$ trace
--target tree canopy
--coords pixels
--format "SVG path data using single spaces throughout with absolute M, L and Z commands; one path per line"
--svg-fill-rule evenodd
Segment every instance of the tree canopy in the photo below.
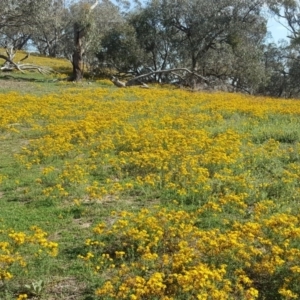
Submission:
M 108 0 L 99 1 L 89 0 L 3 0 L 0 9 L 0 46 L 16 50 L 30 47 L 47 56 L 69 58 L 73 65 L 73 80 L 80 80 L 86 70 L 94 76 L 107 73 L 121 76 L 128 75 L 141 78 L 146 82 L 174 83 L 198 89 L 218 89 L 284 97 L 299 97 L 299 86 L 300 7 L 299 1 L 288 0 L 149 0 L 145 2 L 120 0 L 112 2 Z M 290 33 L 285 44 L 278 45 L 270 43 L 267 37 L 267 21 L 273 17 L 282 20 Z

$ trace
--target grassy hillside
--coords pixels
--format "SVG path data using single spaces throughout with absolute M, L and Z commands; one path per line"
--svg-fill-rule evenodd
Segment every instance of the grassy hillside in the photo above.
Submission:
M 89 84 L 56 83 L 34 82 L 34 89 L 25 91 L 12 83 L 0 96 L 0 299 L 265 299 L 298 299 L 300 294 L 300 216 L 299 212 L 300 188 L 300 107 L 297 100 L 281 100 L 222 93 L 195 93 L 179 90 L 154 87 L 148 90 L 136 88 L 117 89 L 106 80 Z
M 22 62 L 22 63 L 38 65 L 39 66 L 46 66 L 51 68 L 58 72 L 67 72 L 71 71 L 72 67 L 71 63 L 67 59 L 61 58 L 51 58 L 40 55 L 36 53 L 30 53 L 29 57 Z M 17 51 L 13 61 L 18 62 L 22 60 L 28 53 L 25 51 Z M 6 49 L 0 48 L 0 52 L 6 55 L 5 50 Z M 4 59 L 0 59 L 0 61 L 4 63 Z
M 29 93 L 37 95 L 42 95 L 46 93 L 55 92 L 60 89 L 61 85 L 57 81 L 57 79 L 64 79 L 68 77 L 72 71 L 72 66 L 71 62 L 66 59 L 60 58 L 50 58 L 38 55 L 39 54 L 31 53 L 27 59 L 21 63 L 28 64 L 32 64 L 36 66 L 43 67 L 51 68 L 53 72 L 49 77 L 39 73 L 37 70 L 27 70 L 23 72 L 18 71 L 8 72 L 4 72 L 0 73 L 0 92 L 5 93 L 11 91 L 15 91 L 19 92 L 23 94 Z M 18 62 L 26 56 L 26 52 L 18 50 L 13 61 Z M 4 48 L 0 48 L 0 53 L 6 55 Z M 0 58 L 0 64 L 4 64 L 5 60 Z

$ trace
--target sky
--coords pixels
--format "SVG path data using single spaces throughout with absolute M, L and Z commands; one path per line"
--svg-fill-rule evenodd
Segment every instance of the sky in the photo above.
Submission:
M 270 18 L 268 21 L 268 26 L 267 24 L 268 30 L 272 35 L 272 39 L 269 41 L 275 41 L 273 42 L 277 43 L 282 39 L 283 39 L 287 40 L 288 30 L 274 18 Z

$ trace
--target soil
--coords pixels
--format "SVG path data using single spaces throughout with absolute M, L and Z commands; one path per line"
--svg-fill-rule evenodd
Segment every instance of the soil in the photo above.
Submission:
M 32 91 L 35 87 L 35 84 L 31 82 L 15 80 L 16 79 L 10 79 L 0 78 L 0 91 L 4 92 L 13 91 L 20 92 L 24 93 Z

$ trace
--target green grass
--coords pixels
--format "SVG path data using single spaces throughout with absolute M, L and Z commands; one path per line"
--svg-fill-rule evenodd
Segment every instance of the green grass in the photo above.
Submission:
M 45 134 L 45 132 L 31 130 L 30 125 L 13 124 L 20 132 L 4 131 L 0 137 L 0 174 L 5 178 L 0 185 L 0 230 L 5 228 L 27 232 L 32 225 L 40 227 L 49 234 L 49 238 L 59 244 L 59 253 L 57 257 L 31 258 L 29 249 L 25 250 L 25 257 L 30 257 L 27 273 L 19 266 L 12 267 L 16 279 L 0 284 L 0 299 L 7 300 L 16 299 L 19 294 L 26 293 L 32 299 L 66 299 L 90 300 L 95 299 L 95 289 L 99 287 L 104 279 L 94 274 L 93 270 L 78 259 L 78 255 L 85 254 L 89 249 L 85 244 L 86 239 L 91 238 L 93 226 L 102 222 L 113 224 L 115 220 L 111 213 L 124 211 L 137 212 L 142 208 L 154 207 L 158 204 L 170 208 L 181 209 L 193 213 L 209 201 L 213 203 L 220 197 L 233 190 L 238 194 L 243 192 L 246 188 L 228 176 L 228 181 L 211 178 L 213 193 L 207 200 L 206 194 L 190 193 L 180 196 L 170 189 L 148 186 L 138 187 L 123 193 L 121 202 L 116 200 L 116 195 L 110 195 L 99 201 L 89 201 L 86 197 L 85 184 L 65 182 L 66 190 L 72 195 L 72 199 L 81 199 L 80 203 L 73 201 L 57 192 L 49 196 L 42 191 L 46 188 L 53 188 L 57 184 L 62 170 L 67 168 L 65 163 L 69 162 L 72 166 L 78 163 L 89 170 L 88 178 L 99 182 L 104 185 L 107 178 L 130 181 L 138 170 L 130 165 L 124 174 L 119 175 L 123 170 L 117 171 L 104 165 L 90 171 L 88 163 L 82 162 L 80 155 L 87 159 L 91 149 L 82 147 L 84 151 L 78 155 L 76 151 L 67 153 L 65 157 L 57 155 L 43 158 L 41 164 L 34 164 L 28 169 L 16 159 L 15 155 L 22 152 L 22 148 Z M 214 138 L 232 128 L 240 134 L 248 135 L 249 143 L 241 146 L 249 167 L 247 171 L 237 169 L 236 174 L 245 176 L 246 181 L 251 178 L 252 192 L 246 199 L 247 209 L 241 213 L 241 208 L 237 205 L 224 206 L 223 212 L 219 214 L 212 210 L 204 211 L 193 225 L 206 231 L 216 227 L 225 232 L 236 221 L 246 222 L 253 221 L 252 209 L 260 201 L 274 199 L 279 201 L 269 214 L 299 211 L 299 195 L 293 192 L 299 187 L 299 183 L 290 183 L 291 191 L 281 180 L 287 165 L 300 162 L 299 144 L 300 140 L 300 122 L 298 117 L 272 115 L 267 118 L 259 119 L 240 113 L 231 113 L 223 112 L 223 118 L 220 122 L 216 116 L 200 124 Z M 59 102 L 62 94 L 66 92 L 76 95 L 100 87 L 109 91 L 105 98 L 108 103 L 114 96 L 115 89 L 106 83 L 96 82 L 89 83 L 85 81 L 79 84 L 50 82 L 39 75 L 19 75 L 18 79 L 0 79 L 1 88 L 0 93 L 18 92 L 22 95 L 42 96 L 48 94 L 55 94 Z M 42 175 L 43 185 L 36 182 L 41 176 L 41 170 L 51 165 L 55 171 Z M 139 98 L 129 90 L 123 98 L 131 103 Z M 264 299 L 281 299 L 277 292 L 267 291 Z M 211 177 L 219 171 L 213 163 L 207 167 L 211 173 Z M 136 115 L 127 120 L 133 123 L 148 116 Z M 115 152 L 130 151 L 122 144 Z M 40 290 L 34 287 L 40 280 L 43 284 Z M 46 120 L 41 120 L 42 130 L 47 124 Z M 278 150 L 278 155 L 267 156 Z M 257 155 L 251 156 L 251 151 L 256 151 Z M 199 112 L 211 116 L 211 112 L 203 112 Z M 76 117 L 71 115 L 70 119 L 77 121 Z M 223 222 L 224 218 L 229 222 L 226 226 Z M 115 246 L 116 241 L 110 240 L 111 244 Z M 182 111 L 178 109 L 178 120 Z M 268 187 L 261 188 L 262 183 Z M 265 286 L 271 286 L 268 281 Z
M 29 228 L 34 225 L 42 228 L 49 234 L 49 238 L 59 243 L 59 255 L 54 258 L 50 257 L 39 260 L 29 261 L 28 272 L 24 272 L 22 268 L 16 266 L 12 268 L 13 273 L 18 274 L 16 279 L 0 285 L 0 300 L 14 300 L 20 293 L 26 293 L 32 299 L 80 299 L 89 300 L 94 299 L 94 286 L 93 277 L 81 261 L 76 257 L 80 254 L 85 253 L 84 241 L 90 237 L 92 226 L 104 220 L 109 220 L 111 211 L 120 211 L 124 209 L 136 210 L 147 203 L 134 199 L 122 202 L 118 202 L 117 207 L 115 201 L 109 199 L 101 205 L 87 201 L 78 206 L 67 201 L 62 202 L 60 197 L 54 199 L 44 196 L 41 188 L 35 185 L 35 180 L 39 173 L 42 166 L 35 166 L 29 171 L 16 162 L 14 155 L 20 152 L 22 147 L 28 144 L 28 139 L 36 137 L 20 127 L 21 134 L 11 133 L 0 138 L 0 174 L 7 178 L 0 185 L 0 228 L 12 229 L 16 231 L 28 232 Z M 3 92 L 8 92 L 18 90 L 21 94 L 31 92 L 35 95 L 50 93 L 59 93 L 63 90 L 74 89 L 72 85 L 65 86 L 40 82 L 30 84 L 25 90 L 17 85 L 11 85 Z M 40 279 L 44 284 L 40 293 L 36 294 L 33 290 L 29 291 L 26 285 L 36 284 Z M 58 168 L 63 168 L 63 160 L 58 159 L 50 163 Z M 50 187 L 53 183 L 54 177 L 47 180 Z M 81 195 L 80 189 L 73 194 L 78 193 L 78 199 Z M 87 85 L 83 88 L 94 88 Z
M 89 282 L 91 278 L 82 263 L 77 259 L 77 255 L 85 251 L 84 240 L 90 236 L 91 226 L 102 220 L 109 217 L 111 210 L 127 208 L 126 204 L 115 207 L 114 203 L 107 203 L 100 206 L 94 203 L 84 203 L 80 206 L 72 205 L 67 202 L 62 204 L 57 201 L 43 196 L 40 189 L 32 189 L 39 167 L 28 171 L 15 161 L 14 154 L 18 153 L 22 147 L 28 143 L 28 139 L 35 137 L 27 133 L 25 128 L 20 128 L 16 124 L 16 128 L 21 129 L 21 134 L 5 134 L 0 137 L 0 173 L 7 178 L 0 186 L 0 228 L 11 228 L 16 231 L 28 232 L 29 228 L 34 225 L 41 227 L 49 234 L 50 239 L 53 239 L 59 243 L 59 257 L 30 262 L 29 273 L 25 273 L 21 268 L 14 266 L 19 276 L 17 281 L 8 282 L 4 285 L 0 284 L 0 300 L 6 300 L 15 299 L 21 293 L 26 293 L 33 299 L 93 299 L 93 291 Z M 84 81 L 78 84 L 54 82 L 52 78 L 33 73 L 22 74 L 14 73 L 9 76 L 0 76 L 0 93 L 17 92 L 21 94 L 44 95 L 50 93 L 58 93 L 79 88 L 90 89 L 103 86 L 101 83 L 89 83 Z M 35 283 L 41 279 L 45 284 L 40 294 L 36 295 L 33 291 L 29 292 L 25 285 Z M 57 166 L 62 167 L 62 161 L 57 161 Z M 132 203 L 133 207 L 138 207 L 140 203 Z M 25 192 L 30 188 L 30 193 Z M 79 239 L 83 243 L 78 243 Z

